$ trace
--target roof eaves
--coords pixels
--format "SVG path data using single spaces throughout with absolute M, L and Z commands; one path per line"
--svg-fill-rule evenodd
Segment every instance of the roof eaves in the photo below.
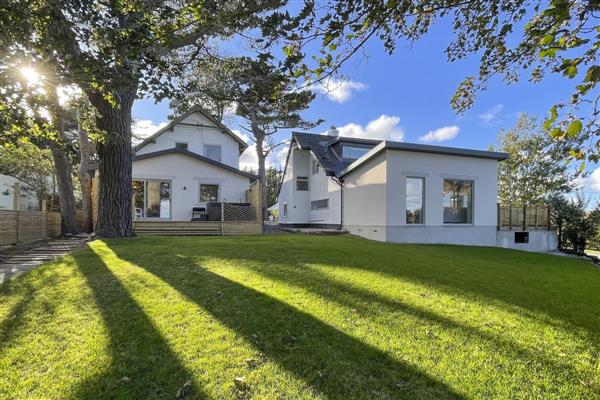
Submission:
M 218 167 L 222 168 L 231 172 L 236 173 L 249 178 L 254 181 L 259 178 L 257 176 L 244 171 L 238 169 L 229 165 L 216 161 L 185 149 L 175 148 L 168 149 L 154 152 L 137 155 L 133 157 L 133 161 L 137 161 L 156 157 L 164 155 L 173 154 L 182 154 L 205 162 Z

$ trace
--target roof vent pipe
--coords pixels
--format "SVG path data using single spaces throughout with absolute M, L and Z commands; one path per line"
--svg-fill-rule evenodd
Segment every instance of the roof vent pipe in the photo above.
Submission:
M 338 136 L 339 138 L 339 133 L 338 129 L 334 126 L 333 127 L 332 125 L 328 131 L 328 136 L 337 138 Z

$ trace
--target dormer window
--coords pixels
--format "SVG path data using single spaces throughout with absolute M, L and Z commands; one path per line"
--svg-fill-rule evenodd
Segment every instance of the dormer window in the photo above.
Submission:
M 216 161 L 221 162 L 222 159 L 221 154 L 221 146 L 219 145 L 204 145 L 204 156 L 208 158 Z
M 343 145 L 342 148 L 342 157 L 345 159 L 354 160 L 359 158 L 366 154 L 370 149 L 370 148 L 351 145 Z
M 178 149 L 188 150 L 188 143 L 178 142 L 175 143 L 175 148 Z

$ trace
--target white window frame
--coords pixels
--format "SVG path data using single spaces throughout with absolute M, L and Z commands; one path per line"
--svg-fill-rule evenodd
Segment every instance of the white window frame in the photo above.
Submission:
M 423 176 L 416 176 L 410 175 L 405 177 L 405 224 L 411 226 L 421 226 L 425 225 L 425 220 L 426 214 L 425 216 L 426 193 L 426 178 Z M 408 179 L 418 179 L 422 181 L 422 188 L 421 199 L 422 205 L 421 209 L 422 217 L 422 222 L 416 223 L 408 222 L 408 219 L 406 218 L 406 214 L 408 210 L 407 204 L 408 190 L 407 192 L 408 184 Z
M 288 204 L 289 203 L 285 202 L 283 204 L 283 217 L 286 217 L 287 219 L 288 213 Z
M 220 202 L 221 196 L 221 185 L 218 183 L 203 182 L 199 182 L 198 187 L 198 197 L 199 203 L 204 204 L 214 202 Z M 203 201 L 201 197 L 201 188 L 203 185 L 206 186 L 217 186 L 217 200 L 213 201 Z
M 445 181 L 462 181 L 471 183 L 471 208 L 470 212 L 471 222 L 445 222 L 443 209 L 445 208 L 442 202 L 442 219 L 443 225 L 448 226 L 470 226 L 474 225 L 475 217 L 475 179 L 452 177 L 442 177 L 442 201 L 443 203 L 444 191 L 444 187 Z
M 222 146 L 219 144 L 204 144 L 204 155 L 205 157 L 215 161 L 222 162 L 223 155 L 222 150 Z M 210 147 L 220 148 L 219 149 L 219 159 L 217 160 L 208 156 L 208 150 L 206 150 Z
M 305 176 L 298 176 L 297 175 L 295 185 L 296 183 L 295 189 L 296 187 L 296 191 L 309 191 L 309 178 Z M 298 189 L 298 184 L 300 180 L 301 179 L 306 181 L 306 190 L 302 189 Z
M 311 207 L 311 211 L 315 211 L 328 210 L 329 208 L 329 198 L 325 198 L 325 199 L 312 200 L 310 205 Z M 320 202 L 322 201 L 327 201 L 327 206 L 325 207 L 315 207 L 313 203 Z

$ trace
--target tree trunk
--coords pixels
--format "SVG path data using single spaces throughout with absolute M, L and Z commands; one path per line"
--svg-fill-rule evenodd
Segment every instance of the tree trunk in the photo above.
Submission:
M 99 193 L 98 218 L 96 232 L 101 237 L 127 237 L 134 236 L 132 217 L 132 157 L 131 134 L 131 111 L 136 92 L 134 89 L 117 94 L 118 104 L 114 108 L 97 93 L 88 97 L 99 113 L 97 120 L 97 127 L 105 133 L 105 139 L 97 144 L 97 151 L 99 158 Z
M 93 153 L 92 148 L 92 144 L 89 139 L 87 132 L 78 125 L 78 130 L 80 154 L 80 164 L 78 170 L 78 176 L 80 181 L 82 198 L 82 202 L 83 224 L 81 228 L 84 232 L 88 233 L 93 231 L 93 221 L 91 177 L 89 170 L 90 168 L 91 157 Z
M 266 190 L 266 155 L 264 151 L 264 143 L 265 135 L 263 131 L 254 123 L 252 123 L 252 130 L 254 137 L 256 145 L 256 150 L 258 161 L 258 172 L 260 184 L 261 196 L 262 221 L 267 220 L 268 216 L 268 212 Z

